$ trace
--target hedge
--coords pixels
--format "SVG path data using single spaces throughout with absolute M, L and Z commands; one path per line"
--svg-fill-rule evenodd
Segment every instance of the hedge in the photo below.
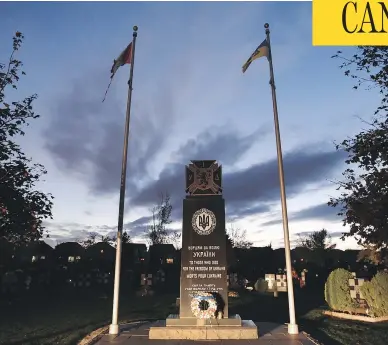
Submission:
M 388 316 L 388 274 L 383 272 L 378 272 L 372 279 L 370 282 L 365 282 L 360 288 L 363 295 L 369 307 L 369 315 L 377 317 L 384 316 Z
M 332 271 L 329 276 L 325 284 L 325 299 L 327 303 L 332 310 L 345 312 L 344 311 L 352 312 L 357 307 L 357 303 L 350 297 L 349 279 L 353 278 L 352 274 L 348 271 L 339 267 L 338 269 Z
M 267 291 L 268 289 L 268 283 L 265 279 L 261 278 L 259 278 L 254 285 L 255 292 L 256 291 L 260 293 L 263 293 Z

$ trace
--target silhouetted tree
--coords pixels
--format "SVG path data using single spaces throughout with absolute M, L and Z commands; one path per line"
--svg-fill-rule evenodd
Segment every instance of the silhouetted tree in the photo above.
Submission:
M 300 236 L 299 241 L 299 246 L 302 247 L 307 248 L 311 250 L 327 250 L 334 249 L 336 245 L 331 243 L 332 240 L 330 235 L 326 229 L 321 229 L 323 230 L 313 232 L 304 236 Z
M 36 94 L 25 98 L 21 101 L 11 101 L 5 94 L 8 89 L 16 89 L 21 75 L 25 75 L 25 72 L 20 70 L 23 63 L 15 58 L 15 54 L 21 47 L 24 37 L 19 31 L 13 36 L 13 49 L 7 64 L 0 63 L 0 237 L 14 243 L 19 243 L 37 240 L 43 236 L 46 231 L 42 221 L 47 218 L 52 218 L 52 195 L 36 190 L 35 185 L 47 171 L 41 164 L 33 164 L 31 159 L 27 158 L 19 145 L 15 141 L 15 137 L 25 134 L 24 127 L 29 125 L 29 120 L 38 118 L 40 116 L 34 112 L 32 105 L 37 96 Z
M 96 232 L 90 232 L 86 238 L 87 239 L 76 241 L 80 244 L 86 249 L 87 248 L 98 242 L 104 242 L 116 247 L 116 245 L 117 237 L 115 236 L 104 235 L 100 235 Z M 129 234 L 128 232 L 124 230 L 122 236 L 122 243 L 131 243 L 131 239 Z
M 341 66 L 345 71 L 345 75 L 350 77 L 356 81 L 355 90 L 365 85 L 367 89 L 375 89 L 382 95 L 382 101 L 376 110 L 372 121 L 365 124 L 369 127 L 363 130 L 352 138 L 347 139 L 336 145 L 337 150 L 344 151 L 349 155 L 345 162 L 349 166 L 343 173 L 344 180 L 337 182 L 338 188 L 341 192 L 340 197 L 332 198 L 327 205 L 340 208 L 339 216 L 343 217 L 343 224 L 349 226 L 350 231 L 343 234 L 342 240 L 350 236 L 354 236 L 360 245 L 368 246 L 372 245 L 377 250 L 387 247 L 388 241 L 388 121 L 387 113 L 388 105 L 388 47 L 359 47 L 352 57 L 344 57 L 341 51 L 333 56 L 343 61 Z
M 229 227 L 226 231 L 228 237 L 231 242 L 233 248 L 243 248 L 247 249 L 251 247 L 253 243 L 247 240 L 246 235 L 246 230 L 244 229 L 236 228 L 233 223 L 230 223 Z
M 328 262 L 330 252 L 334 249 L 336 245 L 331 243 L 331 237 L 326 229 L 321 229 L 323 230 L 313 232 L 304 236 L 300 236 L 298 246 L 310 250 L 304 254 L 306 260 L 307 259 L 309 262 L 317 265 L 323 267 Z
M 96 243 L 98 234 L 95 232 L 89 232 L 86 238 L 82 240 L 78 240 L 77 242 L 83 247 L 85 248 L 85 249 L 90 247 L 91 246 Z
M 107 235 L 105 236 L 101 236 L 101 240 L 102 242 L 106 242 L 113 246 L 114 247 L 116 247 L 117 241 L 117 236 L 113 235 L 111 236 Z M 128 231 L 124 230 L 123 229 L 122 238 L 122 242 L 123 244 L 132 242 L 132 240 L 130 236 Z
M 226 238 L 226 256 L 227 260 L 228 268 L 234 267 L 236 264 L 236 260 L 235 253 L 233 247 L 233 243 L 228 233 L 225 234 Z
M 165 194 L 161 193 L 159 203 L 152 208 L 152 222 L 148 229 L 147 234 L 148 240 L 150 245 L 159 244 L 165 244 L 169 242 L 169 237 L 170 233 L 168 230 L 167 226 L 172 222 L 171 219 L 172 206 L 170 202 L 170 197 L 168 193 Z
M 174 245 L 175 249 L 180 249 L 181 247 L 181 232 L 176 231 L 172 230 L 171 230 L 168 235 L 168 242 Z
M 378 265 L 387 265 L 388 263 L 388 256 L 387 249 L 385 248 L 378 248 L 374 245 L 363 245 L 363 249 L 359 251 L 357 258 L 357 261 L 360 262 L 365 261 L 377 266 Z

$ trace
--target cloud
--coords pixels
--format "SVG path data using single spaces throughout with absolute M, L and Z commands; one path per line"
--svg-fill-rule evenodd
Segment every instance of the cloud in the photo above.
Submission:
M 94 226 L 77 223 L 58 223 L 45 220 L 44 225 L 49 232 L 49 243 L 54 246 L 58 243 L 65 242 L 71 242 L 86 239 L 90 233 L 96 233 L 100 236 L 109 236 L 116 235 L 117 230 L 117 226 L 107 225 Z M 153 217 L 142 217 L 132 222 L 128 222 L 124 224 L 123 228 L 128 231 L 132 239 L 143 238 L 152 218 Z
M 240 36 L 235 29 L 252 17 L 252 11 L 244 7 L 232 4 L 223 9 L 210 5 L 213 15 L 201 9 L 195 16 L 190 15 L 189 24 L 183 19 L 181 10 L 177 15 L 174 11 L 168 14 L 173 19 L 165 24 L 165 16 L 155 9 L 152 17 L 146 16 L 152 27 L 141 32 L 145 40 L 139 39 L 135 57 L 139 62 L 135 68 L 134 92 L 132 98 L 127 182 L 128 190 L 136 190 L 148 180 L 156 161 L 168 159 L 168 143 L 172 141 L 176 145 L 182 144 L 180 138 L 186 139 L 187 125 L 195 136 L 200 128 L 206 128 L 212 123 L 208 120 L 209 114 L 220 112 L 219 105 L 228 106 L 228 102 L 236 97 L 236 90 L 242 91 L 235 79 L 242 80 L 239 68 L 229 69 L 225 74 L 225 66 L 239 66 L 241 53 L 240 49 L 230 50 L 230 40 Z M 43 134 L 46 142 L 45 146 L 61 169 L 83 179 L 92 193 L 100 195 L 117 192 L 120 178 L 126 103 L 125 95 L 127 76 L 121 70 L 114 79 L 106 101 L 100 103 L 109 79 L 108 69 L 102 68 L 100 59 L 99 66 L 88 71 L 80 70 L 78 79 L 63 87 L 65 91 L 59 95 L 50 114 L 50 121 Z M 165 30 L 167 30 L 171 42 L 179 42 L 166 49 Z M 214 14 L 220 16 L 217 25 L 213 25 Z M 104 52 L 102 60 L 109 56 L 109 62 L 112 56 Z M 158 51 L 158 61 L 156 64 L 154 51 Z M 175 30 L 184 24 L 183 30 Z M 123 97 L 119 98 L 115 97 L 120 92 Z M 207 35 L 198 34 L 199 29 Z M 185 14 L 189 13 L 185 7 Z
M 172 221 L 180 221 L 182 213 L 182 200 L 184 196 L 184 166 L 194 159 L 217 159 L 224 167 L 223 185 L 228 219 L 236 219 L 270 211 L 273 202 L 279 202 L 279 188 L 277 159 L 272 159 L 252 165 L 246 169 L 238 170 L 238 163 L 250 149 L 268 134 L 270 129 L 264 126 L 244 135 L 238 133 L 236 129 L 225 126 L 212 126 L 201 131 L 193 138 L 189 138 L 173 152 L 156 178 L 149 173 L 149 163 L 157 159 L 168 137 L 163 129 L 166 121 L 173 121 L 175 116 L 170 93 L 167 88 L 153 100 L 151 108 L 160 101 L 158 111 L 137 110 L 144 116 L 137 116 L 131 128 L 137 134 L 130 140 L 128 184 L 130 191 L 127 195 L 132 208 L 136 207 L 149 208 L 156 204 L 159 193 L 169 193 L 173 207 Z M 94 106 L 95 100 L 89 102 L 89 98 L 82 96 L 76 84 L 71 94 L 72 102 L 63 102 L 59 104 L 54 116 L 45 133 L 47 136 L 46 147 L 62 166 L 65 169 L 82 175 L 94 193 L 99 194 L 116 192 L 120 173 L 122 137 L 123 131 L 120 124 L 123 114 L 118 111 L 107 118 L 103 110 Z M 342 152 L 313 150 L 301 147 L 284 155 L 284 164 L 287 195 L 291 197 L 300 193 L 309 185 L 318 183 L 332 174 L 340 161 L 344 159 Z M 144 217 L 126 225 L 131 231 L 133 237 L 141 236 L 147 228 L 151 217 Z M 319 209 L 303 210 L 293 217 L 309 217 L 323 210 Z M 90 87 L 96 84 L 97 77 L 90 79 Z M 109 108 L 115 109 L 111 99 Z M 65 121 L 66 114 L 69 118 Z M 70 232 L 69 237 L 74 237 Z
M 338 220 L 340 219 L 337 214 L 338 212 L 339 211 L 332 207 L 327 205 L 327 203 L 317 205 L 307 208 L 303 209 L 295 213 L 294 212 L 293 219 L 295 220 L 314 219 L 312 218 L 318 219 L 333 220 Z
M 313 233 L 315 231 L 302 231 L 294 234 L 297 236 L 307 236 Z
M 333 238 L 339 238 L 343 236 L 343 233 L 346 231 L 333 231 L 335 232 L 330 232 L 330 236 Z
M 254 73 L 242 76 L 241 65 L 261 40 L 254 33 L 258 27 L 256 4 L 243 6 L 230 4 L 227 8 L 209 5 L 195 16 L 185 10 L 189 22 L 180 15 L 174 15 L 167 29 L 159 29 L 164 17 L 159 10 L 155 10 L 156 18 L 149 19 L 153 26 L 141 31 L 137 45 L 134 88 L 131 117 L 127 178 L 127 201 L 131 205 L 125 210 L 132 210 L 137 207 L 148 208 L 156 203 L 160 192 L 170 192 L 173 207 L 172 221 L 180 221 L 182 214 L 182 200 L 184 196 L 184 167 L 191 159 L 217 159 L 224 167 L 224 191 L 228 219 L 235 219 L 268 212 L 279 199 L 279 185 L 276 159 L 252 162 L 246 159 L 242 170 L 238 163 L 251 151 L 260 159 L 268 151 L 264 142 L 256 155 L 256 143 L 274 130 L 262 125 L 267 117 L 257 115 L 257 108 L 265 115 L 272 113 L 268 82 L 268 67 L 265 60 L 253 67 L 263 73 L 264 83 Z M 122 71 L 116 75 L 105 103 L 100 102 L 110 77 L 99 67 L 94 70 L 91 63 L 91 71 L 75 70 L 79 77 L 72 83 L 61 87 L 65 89 L 55 101 L 45 135 L 45 147 L 61 169 L 71 178 L 76 177 L 86 184 L 90 192 L 98 197 L 117 193 L 119 188 L 126 102 L 126 73 Z M 338 154 L 331 152 L 312 152 L 301 150 L 287 153 L 284 158 L 288 196 L 299 194 L 309 183 L 313 184 L 331 174 L 339 160 Z M 279 77 L 300 62 L 308 46 L 303 38 L 306 34 L 304 17 L 307 7 L 300 13 L 299 5 L 292 21 L 300 35 L 294 33 L 274 39 L 274 51 L 277 57 L 276 67 Z M 136 235 L 147 229 L 148 221 L 140 218 L 128 225 Z M 274 13 L 272 22 L 275 34 L 288 25 Z M 171 32 L 170 41 L 178 43 L 166 49 L 163 30 Z M 260 16 L 264 20 L 269 14 L 266 6 L 260 4 Z M 287 52 L 296 47 L 297 53 L 291 62 Z M 105 51 L 100 58 L 108 61 L 113 57 Z M 230 50 L 230 42 L 237 42 L 238 48 Z M 121 38 L 111 46 L 122 47 Z M 215 27 L 213 21 L 215 13 L 219 20 Z M 253 127 L 252 123 L 260 124 L 260 128 Z M 155 50 L 159 55 L 155 63 Z
M 63 223 L 45 222 L 45 226 L 49 233 L 49 243 L 54 246 L 60 243 L 65 242 L 77 242 L 80 240 L 86 239 L 89 233 L 93 232 L 97 232 L 102 235 L 106 235 L 107 229 L 96 231 L 98 227 L 93 227 L 81 224 L 73 223 Z
M 189 156 L 191 160 L 195 160 L 216 159 L 226 165 L 234 166 L 252 146 L 256 142 L 258 138 L 262 139 L 269 133 L 269 129 L 265 127 L 259 129 L 250 134 L 243 136 L 240 135 L 226 126 L 220 127 L 212 127 L 202 132 L 194 139 L 190 139 L 175 152 L 176 159 L 181 162 L 187 162 Z
M 228 163 L 237 162 L 244 152 L 248 150 L 256 140 L 256 135 L 250 135 L 242 137 L 233 132 L 226 133 L 213 131 L 213 135 L 203 134 L 198 135 L 198 140 L 191 140 L 177 151 L 175 156 L 180 158 L 181 162 L 176 162 L 166 166 L 156 179 L 140 190 L 131 199 L 132 206 L 149 207 L 154 204 L 158 193 L 169 192 L 174 207 L 178 207 L 181 211 L 181 203 L 184 196 L 184 164 L 188 163 L 190 159 L 208 159 L 221 157 Z M 276 158 L 253 165 L 247 169 L 237 170 L 231 165 L 225 165 L 223 172 L 223 180 L 224 196 L 226 201 L 228 217 L 239 216 L 246 216 L 268 211 L 272 203 L 279 200 L 279 186 L 277 160 Z M 343 153 L 334 151 L 312 151 L 304 148 L 289 152 L 284 157 L 284 164 L 287 193 L 289 197 L 297 195 L 310 185 L 317 183 L 335 173 L 339 163 L 343 161 Z M 180 217 L 179 212 L 174 208 L 174 217 Z M 304 217 L 300 213 L 297 217 Z M 224 163 L 220 158 L 219 163 Z M 310 210 L 310 216 L 314 212 Z M 228 149 L 233 146 L 233 150 Z M 189 151 L 190 156 L 186 156 Z
M 283 237 L 281 238 L 277 238 L 273 240 L 271 240 L 272 245 L 273 249 L 283 249 L 284 251 L 284 239 Z M 290 238 L 290 245 L 291 249 L 297 247 L 299 244 L 299 239 L 296 239 Z
M 141 32 L 144 40 L 139 38 L 136 54 L 138 63 L 135 68 L 134 90 L 132 103 L 127 178 L 127 188 L 131 193 L 140 189 L 153 177 L 155 163 L 168 161 L 170 153 L 185 140 L 188 132 L 199 139 L 207 139 L 197 136 L 202 127 L 206 131 L 202 135 L 211 135 L 210 128 L 216 123 L 222 125 L 242 116 L 235 116 L 236 98 L 244 104 L 247 81 L 241 74 L 241 65 L 258 42 L 253 30 L 257 25 L 257 5 L 251 4 L 229 4 L 225 7 L 208 4 L 195 15 L 190 15 L 189 23 L 179 14 L 170 13 L 173 19 L 166 25 L 162 12 L 154 10 L 152 18 L 147 16 L 152 27 Z M 104 53 L 95 70 L 76 70 L 79 75 L 78 79 L 62 87 L 65 91 L 60 93 L 50 114 L 50 119 L 44 134 L 46 148 L 62 170 L 83 179 L 93 194 L 102 195 L 117 192 L 119 186 L 126 102 L 125 95 L 127 76 L 123 71 L 116 76 L 105 102 L 101 102 L 109 77 L 108 71 L 100 64 L 111 59 L 110 53 Z M 217 154 L 213 156 L 225 164 L 239 156 L 244 147 L 243 143 L 238 147 L 228 146 L 229 154 L 222 157 Z M 287 45 L 274 43 L 274 48 L 278 49 L 279 56 L 286 56 L 291 47 L 295 47 L 295 42 L 287 40 Z M 163 31 L 168 30 L 171 41 L 180 43 L 166 49 Z M 180 152 L 188 158 L 192 152 L 190 146 L 193 142 L 188 141 Z M 240 107 L 238 111 L 247 117 L 240 122 L 249 123 L 249 113 Z M 261 5 L 260 17 L 264 19 L 267 6 Z M 241 42 L 236 49 L 230 49 L 230 42 Z M 198 156 L 201 152 L 208 153 L 209 147 L 202 146 L 202 150 L 197 150 Z M 158 51 L 158 63 L 155 63 L 154 51 Z M 218 15 L 217 26 L 213 24 L 214 15 Z M 215 114 L 222 112 L 221 123 Z M 176 30 L 182 23 L 186 24 L 182 30 Z M 285 66 L 291 68 L 288 56 Z M 278 61 L 278 69 L 284 64 Z M 123 98 L 115 97 L 120 92 Z M 260 68 L 267 69 L 264 63 Z M 163 30 L 159 27 L 163 21 Z M 241 32 L 235 28 L 244 28 Z M 197 32 L 206 32 L 205 36 Z
M 226 174 L 223 181 L 226 198 L 231 202 L 246 204 L 254 201 L 267 202 L 278 200 L 280 196 L 277 159 L 274 158 L 267 161 L 253 165 L 249 168 L 244 170 L 232 173 Z M 300 147 L 299 149 L 286 153 L 283 160 L 284 164 L 285 179 L 287 195 L 291 197 L 300 193 L 310 184 L 316 183 L 328 177 L 336 171 L 339 163 L 343 161 L 343 155 L 335 151 L 313 151 L 305 147 Z
M 238 205 L 232 203 L 229 205 L 227 205 L 227 210 L 228 218 L 232 221 L 253 215 L 262 213 L 269 212 L 271 208 L 269 204 L 260 203 L 256 204 L 252 203 L 252 205 L 248 205 L 244 207 L 241 207 Z
M 301 221 L 315 219 L 320 219 L 328 221 L 340 221 L 338 214 L 337 216 L 338 211 L 334 208 L 325 203 L 323 204 L 315 205 L 301 210 L 293 213 L 289 217 L 289 221 Z M 264 223 L 261 225 L 266 226 L 276 225 L 282 223 L 282 219 L 278 218 Z
M 114 85 L 105 103 L 101 103 L 101 96 L 106 85 L 106 76 L 97 71 L 93 76 L 75 81 L 71 91 L 60 98 L 57 105 L 53 110 L 51 120 L 44 133 L 46 140 L 46 148 L 61 168 L 79 176 L 86 182 L 94 193 L 101 194 L 116 192 L 118 188 L 121 169 L 122 152 L 124 131 L 124 107 L 119 106 L 120 102 L 114 97 Z M 166 86 L 158 89 L 148 102 L 143 101 L 141 109 L 136 101 L 132 110 L 137 116 L 131 118 L 129 151 L 128 188 L 137 188 L 139 182 L 147 178 L 147 168 L 149 164 L 163 147 L 168 137 L 164 131 L 160 130 L 165 122 L 173 122 L 174 114 L 170 87 Z
M 134 221 L 124 224 L 124 229 L 128 230 L 131 237 L 134 238 L 144 238 L 145 235 L 148 228 L 151 223 L 152 219 L 152 216 L 146 216 L 138 219 Z
M 224 127 L 214 127 L 200 133 L 196 139 L 189 139 L 187 143 L 181 146 L 173 155 L 176 160 L 172 163 L 167 163 L 165 167 L 160 173 L 157 179 L 152 181 L 131 198 L 131 204 L 135 206 L 148 207 L 154 205 L 159 193 L 170 193 L 172 206 L 180 206 L 184 196 L 185 184 L 185 165 L 189 164 L 190 160 L 201 159 L 216 159 L 227 166 L 231 166 L 238 162 L 241 158 L 261 136 L 262 130 L 258 130 L 253 133 L 244 136 Z

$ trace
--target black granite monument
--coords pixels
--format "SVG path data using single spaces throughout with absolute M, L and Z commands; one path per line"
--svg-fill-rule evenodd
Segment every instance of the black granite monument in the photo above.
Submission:
M 258 339 L 258 331 L 256 325 L 250 320 L 241 320 L 239 315 L 228 316 L 228 298 L 227 275 L 225 217 L 225 203 L 222 197 L 222 173 L 221 168 L 215 160 L 205 160 L 201 161 L 192 161 L 186 168 L 186 197 L 183 201 L 183 217 L 181 263 L 180 294 L 180 314 L 170 314 L 165 321 L 161 321 L 150 328 L 149 339 L 190 339 L 195 340 L 206 339 L 210 340 L 223 339 Z
M 221 167 L 213 159 L 204 161 L 194 161 L 186 167 L 186 191 L 189 195 L 183 200 L 183 218 L 181 264 L 180 305 L 180 318 L 194 318 L 191 306 L 192 298 L 199 292 L 209 292 L 216 298 L 218 307 L 215 318 L 228 318 L 228 300 L 227 277 L 225 218 L 225 202 L 221 195 L 222 191 L 221 183 L 222 175 Z

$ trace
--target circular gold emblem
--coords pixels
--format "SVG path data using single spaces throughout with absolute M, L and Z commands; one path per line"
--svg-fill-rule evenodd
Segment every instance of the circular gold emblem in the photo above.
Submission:
M 193 229 L 197 234 L 202 235 L 208 235 L 213 232 L 216 226 L 216 218 L 213 212 L 205 208 L 203 208 L 195 212 L 192 218 L 192 225 Z

